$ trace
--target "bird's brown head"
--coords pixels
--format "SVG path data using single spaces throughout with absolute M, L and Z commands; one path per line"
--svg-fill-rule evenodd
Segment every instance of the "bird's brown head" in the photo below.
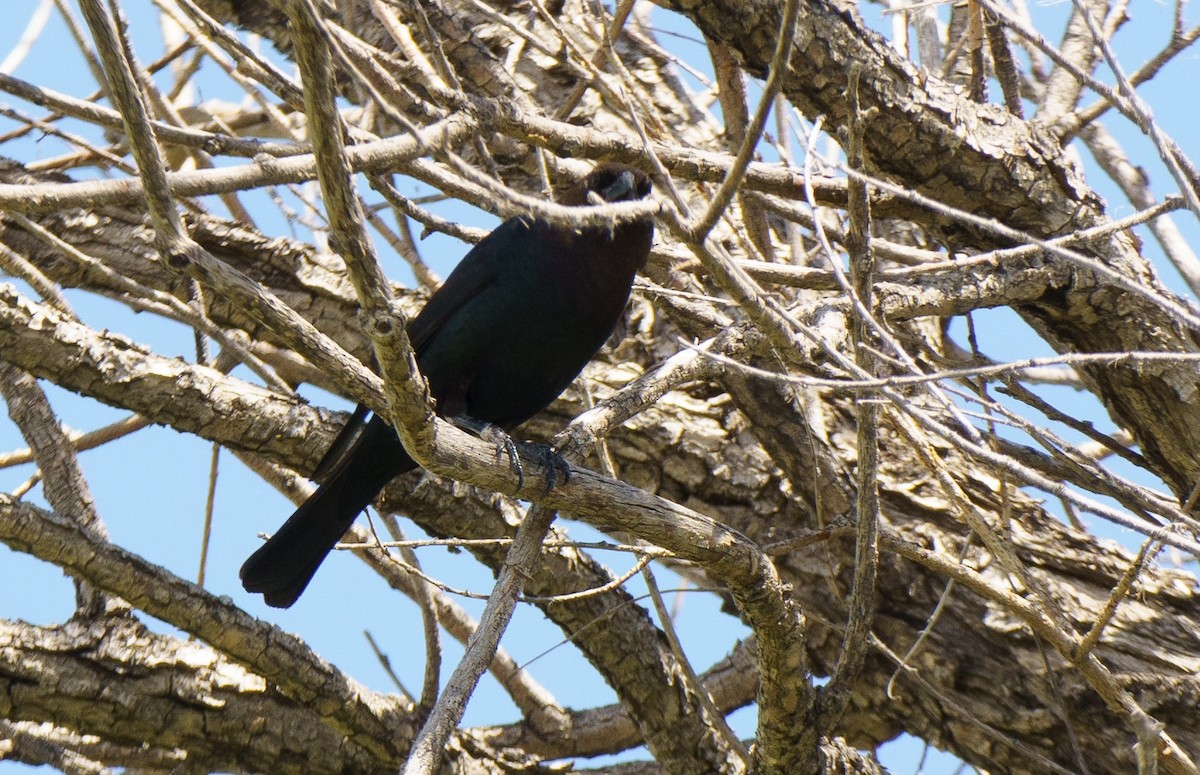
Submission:
M 651 191 L 652 185 L 649 177 L 639 169 L 618 163 L 606 162 L 599 164 L 565 193 L 561 200 L 562 204 L 573 206 L 633 201 L 645 198 Z M 600 201 L 595 200 L 588 194 L 594 194 Z
M 648 213 L 630 220 L 626 219 L 616 223 L 584 227 L 572 231 L 578 249 L 575 258 L 582 263 L 604 268 L 597 283 L 615 279 L 623 298 L 627 296 L 633 275 L 645 265 L 653 242 L 654 218 Z M 597 165 L 561 197 L 560 203 L 569 206 L 600 205 L 641 200 L 650 194 L 652 187 L 650 178 L 642 171 L 624 164 L 605 162 Z

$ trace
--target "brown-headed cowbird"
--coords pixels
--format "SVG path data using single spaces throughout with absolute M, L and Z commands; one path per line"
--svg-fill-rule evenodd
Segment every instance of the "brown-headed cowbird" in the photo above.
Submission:
M 610 336 L 627 303 L 635 273 L 647 262 L 654 226 L 649 218 L 609 226 L 575 229 L 523 215 L 503 222 L 464 257 L 407 328 L 421 374 L 427 379 L 439 415 L 511 429 L 540 412 L 566 388 Z M 326 556 L 354 520 L 392 478 L 416 467 L 390 426 L 360 406 L 317 470 L 322 485 L 240 569 L 245 590 L 263 593 L 267 605 L 289 608 L 299 597 Z M 562 197 L 563 205 L 589 205 L 589 193 L 606 202 L 634 201 L 649 195 L 651 180 L 635 168 L 601 163 Z

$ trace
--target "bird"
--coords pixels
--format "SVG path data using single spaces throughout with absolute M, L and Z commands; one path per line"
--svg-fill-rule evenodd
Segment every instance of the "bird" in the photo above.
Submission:
M 653 239 L 652 216 L 600 226 L 570 227 L 527 214 L 505 220 L 469 251 L 406 328 L 420 372 L 427 381 L 439 417 L 467 422 L 467 427 L 511 430 L 544 409 L 565 390 L 612 334 L 625 309 L 636 273 L 646 265 Z M 240 578 L 248 593 L 261 593 L 267 605 L 287 609 L 300 597 L 323 561 L 355 519 L 393 478 L 417 467 L 385 420 L 359 405 L 313 475 L 321 485 L 241 567 Z M 651 194 L 650 177 L 634 167 L 602 161 L 565 192 L 559 202 L 569 206 L 636 201 Z

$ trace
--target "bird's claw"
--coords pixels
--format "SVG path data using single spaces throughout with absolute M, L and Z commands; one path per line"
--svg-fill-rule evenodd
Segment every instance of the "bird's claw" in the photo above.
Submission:
M 552 447 L 548 445 L 529 442 L 522 442 L 520 445 L 528 456 L 535 458 L 546 472 L 546 485 L 544 494 L 548 494 L 557 485 L 559 473 L 564 483 L 569 482 L 572 472 L 569 462 L 564 458 Z

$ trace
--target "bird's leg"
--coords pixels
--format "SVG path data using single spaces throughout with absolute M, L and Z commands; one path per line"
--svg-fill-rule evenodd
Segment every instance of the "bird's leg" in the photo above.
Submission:
M 517 492 L 523 487 L 524 479 L 523 468 L 520 461 L 517 445 L 506 432 L 494 424 L 482 421 L 465 414 L 460 414 L 449 418 L 450 422 L 459 428 L 495 445 L 497 461 L 503 453 L 508 455 L 512 469 L 518 478 Z
M 451 423 L 463 430 L 475 434 L 480 438 L 495 444 L 497 460 L 503 452 L 508 455 L 511 462 L 511 467 L 518 477 L 518 492 L 523 488 L 524 476 L 518 450 L 523 450 L 528 456 L 536 459 L 546 472 L 547 483 L 545 492 L 549 493 L 557 483 L 560 473 L 564 482 L 569 481 L 572 471 L 569 463 L 550 446 L 528 441 L 516 442 L 499 427 L 461 413 L 448 419 Z

